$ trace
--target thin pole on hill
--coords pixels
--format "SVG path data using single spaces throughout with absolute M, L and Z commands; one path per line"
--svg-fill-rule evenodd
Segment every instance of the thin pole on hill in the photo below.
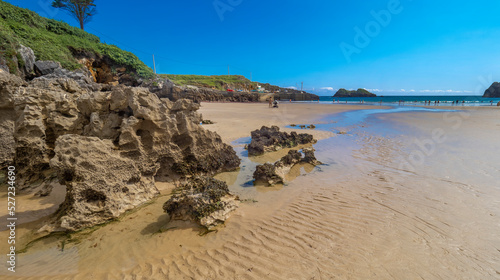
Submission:
M 155 58 L 154 54 L 152 55 L 153 57 L 154 71 L 155 75 L 156 73 L 156 69 L 155 62 Z

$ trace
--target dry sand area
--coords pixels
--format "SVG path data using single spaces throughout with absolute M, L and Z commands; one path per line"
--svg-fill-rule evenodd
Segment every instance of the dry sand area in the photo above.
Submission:
M 376 106 L 344 105 L 336 105 L 312 103 L 289 103 L 285 101 L 279 104 L 279 108 L 269 108 L 267 104 L 261 103 L 202 103 L 200 111 L 204 119 L 215 121 L 216 123 L 206 128 L 219 132 L 224 141 L 228 143 L 242 137 L 249 137 L 251 131 L 259 129 L 264 125 L 276 125 L 282 127 L 282 131 L 293 131 L 283 127 L 293 124 L 312 124 L 325 123 L 322 119 L 325 115 L 339 113 L 352 110 L 358 110 L 370 108 L 385 108 Z M 322 139 L 333 136 L 332 133 L 316 130 L 307 130 L 306 132 L 314 135 L 316 139 Z
M 500 136 L 500 110 L 491 108 L 461 112 L 421 113 L 417 112 L 375 115 L 351 127 L 346 135 L 336 135 L 332 132 L 313 131 L 320 140 L 315 146 L 317 158 L 326 164 L 312 170 L 303 171 L 296 179 L 281 187 L 265 190 L 252 187 L 231 186 L 232 190 L 250 201 L 245 202 L 219 231 L 200 236 L 199 230 L 184 222 L 168 223 L 160 207 L 168 198 L 168 194 L 116 221 L 80 237 L 78 242 L 63 245 L 55 238 L 39 242 L 19 257 L 19 270 L 16 275 L 0 272 L 2 279 L 500 279 L 500 176 L 498 140 Z M 249 136 L 250 131 L 264 125 L 315 124 L 323 115 L 355 109 L 368 109 L 377 107 L 310 104 L 283 104 L 277 111 L 261 104 L 202 103 L 203 118 L 217 122 L 205 128 L 218 131 L 226 142 Z M 6 240 L 5 232 L 0 232 L 1 240 Z

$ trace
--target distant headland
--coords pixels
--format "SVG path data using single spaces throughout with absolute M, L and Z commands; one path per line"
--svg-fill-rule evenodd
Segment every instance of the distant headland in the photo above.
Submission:
M 376 97 L 376 95 L 364 89 L 352 90 L 348 90 L 341 88 L 335 93 L 334 97 Z

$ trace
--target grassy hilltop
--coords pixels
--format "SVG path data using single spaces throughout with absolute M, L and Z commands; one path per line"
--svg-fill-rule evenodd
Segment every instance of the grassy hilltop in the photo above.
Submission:
M 196 75 L 186 75 L 164 74 L 160 74 L 159 76 L 169 79 L 178 85 L 191 85 L 200 87 L 215 88 L 213 89 L 226 90 L 228 86 L 229 88 L 237 90 L 237 89 L 248 90 L 256 89 L 259 83 L 251 81 L 243 76 L 239 75 L 214 75 L 210 76 Z
M 115 46 L 101 43 L 99 38 L 78 28 L 69 25 L 63 22 L 45 18 L 40 16 L 36 13 L 27 9 L 20 8 L 0 0 L 0 61 L 3 57 L 11 73 L 16 73 L 23 63 L 18 53 L 19 45 L 21 44 L 30 48 L 34 51 L 37 60 L 51 60 L 59 62 L 64 68 L 72 70 L 82 67 L 77 61 L 76 57 L 78 53 L 83 53 L 95 55 L 99 57 L 104 57 L 112 62 L 112 64 L 120 67 L 124 67 L 131 73 L 143 78 L 149 78 L 154 76 L 152 69 L 147 66 L 132 53 L 122 50 Z

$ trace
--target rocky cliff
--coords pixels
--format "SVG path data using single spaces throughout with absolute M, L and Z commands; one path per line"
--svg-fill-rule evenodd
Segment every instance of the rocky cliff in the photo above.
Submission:
M 496 82 L 494 82 L 485 92 L 483 96 L 483 97 L 488 98 L 500 98 L 500 83 Z
M 215 90 L 216 94 L 222 94 L 223 98 L 228 101 L 239 101 L 250 96 L 249 101 L 258 101 L 257 94 L 254 90 L 263 89 L 269 93 L 275 93 L 273 98 L 284 100 L 302 101 L 319 100 L 319 96 L 294 89 L 288 88 L 284 88 L 266 83 L 261 83 L 252 81 L 241 75 L 213 75 L 209 76 L 201 75 L 186 75 L 164 74 L 159 74 L 159 78 L 166 78 L 172 81 L 177 85 L 182 86 L 191 86 L 210 90 Z M 261 101 L 264 99 L 270 95 L 266 93 L 261 93 Z M 237 91 L 228 93 L 224 91 L 231 89 Z
M 156 94 L 161 98 L 167 98 L 171 100 L 188 99 L 192 100 L 198 103 L 204 101 L 215 102 L 219 102 L 223 101 L 228 102 L 259 102 L 259 96 L 257 93 L 239 92 L 228 92 L 215 89 L 191 86 L 179 86 L 172 83 L 167 79 L 163 79 L 155 81 L 155 85 L 149 85 L 150 90 Z
M 182 86 L 177 85 L 165 78 L 158 78 L 152 82 L 146 82 L 145 85 L 149 87 L 151 91 L 155 93 L 162 98 L 168 98 L 171 100 L 176 100 L 184 98 L 192 100 L 196 102 L 206 101 L 215 102 L 260 102 L 265 94 L 260 94 L 256 92 L 239 91 L 231 92 L 223 91 L 216 89 L 188 85 Z M 268 85 L 267 90 L 277 91 L 281 92 L 272 94 L 274 99 L 298 101 L 304 101 L 319 100 L 319 96 L 310 93 L 297 91 L 290 89 L 286 89 Z
M 181 99 L 174 102 L 157 96 L 145 88 L 96 84 L 91 78 L 80 72 L 61 71 L 42 76 L 27 82 L 0 69 L 0 113 L 2 120 L 0 127 L 2 145 L 0 149 L 0 164 L 2 168 L 12 164 L 18 171 L 18 189 L 27 193 L 42 188 L 49 189 L 54 180 L 67 186 L 66 200 L 55 215 L 50 229 L 76 230 L 104 222 L 117 217 L 126 211 L 154 197 L 158 192 L 154 184 L 155 180 L 168 181 L 199 174 L 212 175 L 218 172 L 237 169 L 240 161 L 233 149 L 222 141 L 217 134 L 203 129 L 199 124 L 202 118 L 197 112 L 199 105 L 189 100 Z

